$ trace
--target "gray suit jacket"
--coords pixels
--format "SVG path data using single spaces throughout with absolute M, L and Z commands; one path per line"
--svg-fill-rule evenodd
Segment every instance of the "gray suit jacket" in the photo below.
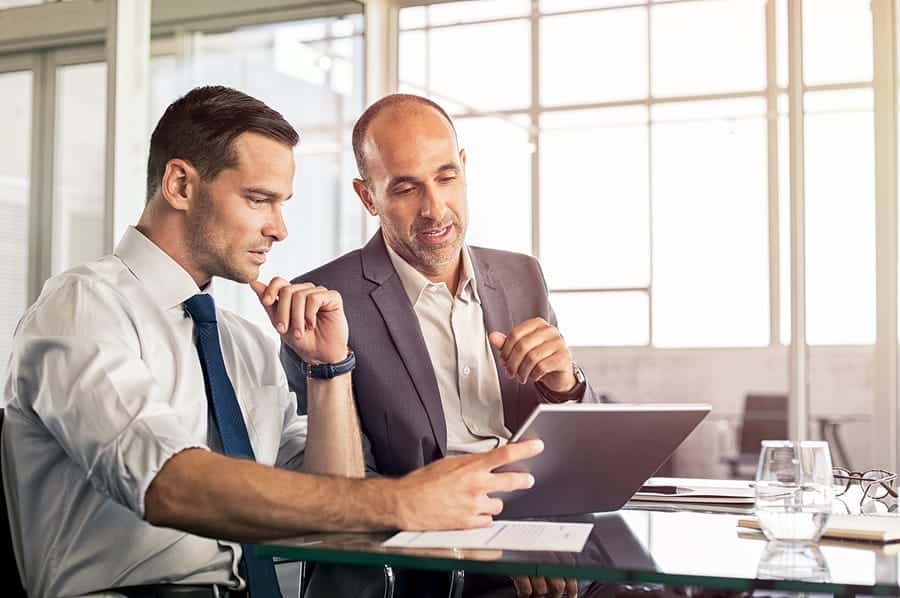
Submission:
M 402 475 L 446 455 L 447 437 L 444 415 L 435 374 L 417 317 L 391 262 L 379 230 L 365 246 L 297 278 L 293 282 L 312 282 L 341 292 L 350 330 L 349 344 L 356 354 L 357 364 L 353 374 L 353 388 L 362 431 L 367 470 L 385 475 Z M 486 330 L 507 332 L 514 326 L 532 317 L 541 317 L 556 326 L 556 317 L 549 303 L 546 285 L 538 262 L 531 256 L 483 248 L 470 247 Z M 520 384 L 498 369 L 506 427 L 515 432 L 539 402 L 552 400 L 535 383 Z M 297 357 L 291 349 L 282 344 L 281 357 L 291 388 L 297 393 L 299 412 L 306 413 L 306 381 L 299 369 Z M 583 401 L 599 402 L 602 398 L 588 384 Z M 495 363 L 501 363 L 494 350 Z

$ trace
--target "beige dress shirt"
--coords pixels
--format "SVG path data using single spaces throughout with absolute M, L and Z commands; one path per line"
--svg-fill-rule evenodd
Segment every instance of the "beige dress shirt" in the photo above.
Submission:
M 484 319 L 474 271 L 468 249 L 464 247 L 462 252 L 463 260 L 459 286 L 455 297 L 444 283 L 433 283 L 387 246 L 390 258 L 417 316 L 435 373 L 446 423 L 448 454 L 483 452 L 507 442 L 511 434 L 504 424 L 502 400 L 496 365 L 484 325 Z
M 3 394 L 6 417 L 3 430 L 2 467 L 19 569 L 30 598 L 70 597 L 106 588 L 169 582 L 243 586 L 236 572 L 241 546 L 149 524 L 143 520 L 147 487 L 169 458 L 187 448 L 216 449 L 221 445 L 209 416 L 203 376 L 193 338 L 193 321 L 185 314 L 181 303 L 200 291 L 188 273 L 138 230 L 129 228 L 113 254 L 51 278 L 19 324 Z M 297 416 L 295 396 L 289 392 L 275 342 L 255 326 L 226 310 L 216 309 L 225 367 L 234 386 L 257 462 L 296 469 L 301 462 L 307 434 L 306 417 Z

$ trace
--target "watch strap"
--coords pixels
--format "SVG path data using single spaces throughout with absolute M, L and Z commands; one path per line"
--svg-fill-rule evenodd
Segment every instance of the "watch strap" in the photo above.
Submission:
M 301 371 L 305 377 L 317 379 L 331 379 L 335 377 L 349 372 L 353 370 L 356 364 L 356 359 L 353 351 L 349 351 L 347 356 L 344 360 L 334 363 L 314 364 L 309 364 L 301 359 L 300 364 Z

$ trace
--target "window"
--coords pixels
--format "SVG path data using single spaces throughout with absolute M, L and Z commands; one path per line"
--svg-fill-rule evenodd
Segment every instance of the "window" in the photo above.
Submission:
M 32 93 L 33 76 L 31 71 L 0 73 L 0 126 L 6 139 L 0 153 L 0 247 L 4 259 L 0 263 L 0 356 L 0 379 L 5 379 L 14 329 L 26 306 L 28 285 L 27 275 L 29 271 L 29 216 L 31 181 L 30 173 L 31 155 Z
M 350 183 L 356 171 L 350 145 L 350 128 L 363 109 L 361 16 L 353 15 L 346 17 L 316 19 L 243 28 L 222 34 L 185 33 L 189 40 L 157 40 L 151 65 L 151 128 L 155 125 L 167 104 L 197 85 L 224 84 L 248 92 L 281 112 L 300 134 L 300 143 L 296 149 L 295 197 L 283 207 L 289 236 L 275 246 L 259 277 L 265 281 L 275 276 L 294 277 L 362 244 L 363 238 L 363 214 Z M 218 303 L 261 325 L 262 330 L 275 334 L 253 292 L 246 286 L 217 278 L 214 284 Z M 182 55 L 173 49 L 190 46 L 193 53 Z
M 98 258 L 104 254 L 105 172 L 106 113 L 101 107 L 105 106 L 107 69 L 105 63 L 85 63 L 58 67 L 56 73 L 56 122 L 53 233 L 53 275 L 75 266 Z
M 764 0 L 541 0 L 528 7 L 520 0 L 472 0 L 404 8 L 400 12 L 399 90 L 428 95 L 443 105 L 456 120 L 468 158 L 472 243 L 534 253 L 541 260 L 560 321 L 593 322 L 565 334 L 572 345 L 651 345 L 663 347 L 749 347 L 790 342 L 788 117 L 783 96 L 787 82 L 787 2 L 777 0 L 770 24 Z M 871 11 L 865 0 L 804 1 L 805 122 L 808 336 L 811 344 L 863 344 L 874 342 L 874 204 Z M 774 52 L 774 95 L 768 87 L 767 53 Z M 769 127 L 769 115 L 778 114 L 774 131 Z M 778 281 L 778 292 L 770 294 L 770 280 Z

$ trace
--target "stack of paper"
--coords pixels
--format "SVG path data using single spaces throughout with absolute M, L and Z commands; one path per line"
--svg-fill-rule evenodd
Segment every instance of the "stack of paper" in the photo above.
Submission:
M 888 543 L 900 541 L 900 516 L 850 515 L 830 515 L 826 529 L 823 534 L 824 538 L 864 541 L 882 543 Z M 738 521 L 738 527 L 760 530 L 760 526 L 757 518 L 743 518 Z
M 742 481 L 701 479 L 689 478 L 651 478 L 630 500 L 641 501 L 676 503 L 726 504 L 751 506 L 754 502 L 754 490 L 750 482 Z

